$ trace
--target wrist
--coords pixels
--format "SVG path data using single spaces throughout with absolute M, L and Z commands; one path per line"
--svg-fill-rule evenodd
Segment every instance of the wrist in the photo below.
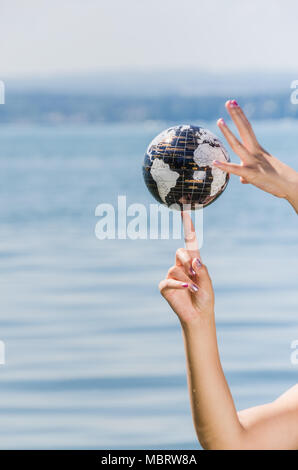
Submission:
M 180 317 L 180 323 L 183 330 L 186 333 L 199 330 L 203 330 L 208 329 L 215 326 L 215 318 L 214 311 L 210 311 L 212 312 L 199 313 L 196 315 L 187 317 L 187 319 L 181 319 Z
M 210 365 L 219 362 L 219 356 L 217 342 L 216 327 L 214 314 L 210 315 L 202 315 L 193 320 L 181 323 L 182 325 L 182 333 L 186 349 L 190 355 L 190 353 L 195 351 L 196 358 Z
M 296 173 L 292 179 L 288 182 L 287 186 L 287 190 L 285 199 L 291 204 L 298 214 L 298 172 L 294 172 Z

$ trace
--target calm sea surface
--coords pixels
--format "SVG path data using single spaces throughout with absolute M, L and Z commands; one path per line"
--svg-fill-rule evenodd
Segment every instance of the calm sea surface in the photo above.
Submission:
M 158 293 L 157 284 L 173 262 L 175 250 L 183 243 L 178 240 L 98 240 L 94 233 L 96 222 L 95 207 L 102 202 L 117 204 L 117 195 L 126 195 L 128 204 L 139 202 L 149 206 L 153 201 L 142 180 L 141 167 L 144 152 L 151 139 L 168 124 L 54 128 L 1 127 L 0 132 L 0 203 L 1 339 L 6 344 L 6 366 L 0 366 L 0 447 L 4 449 L 55 448 L 117 448 L 198 449 L 191 418 L 186 384 L 184 354 L 178 320 Z M 223 365 L 238 409 L 268 402 L 297 382 L 298 366 L 291 363 L 291 342 L 298 339 L 298 219 L 289 205 L 254 188 L 241 184 L 233 177 L 224 194 L 204 212 L 204 240 L 202 258 L 209 268 L 215 287 L 218 337 Z M 298 123 L 294 121 L 271 121 L 257 123 L 256 132 L 264 147 L 298 170 Z M 205 123 L 212 131 L 215 125 Z

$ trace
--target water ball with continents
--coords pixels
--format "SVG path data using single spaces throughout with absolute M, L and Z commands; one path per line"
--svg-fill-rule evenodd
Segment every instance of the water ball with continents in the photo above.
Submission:
M 203 127 L 190 125 L 181 125 L 168 128 L 155 137 L 149 145 L 144 158 L 143 171 L 144 179 L 148 189 L 158 202 L 175 209 L 182 210 L 186 207 L 192 210 L 207 206 L 213 202 L 222 194 L 228 183 L 229 175 L 211 164 L 214 160 L 223 161 L 230 161 L 228 153 L 219 139 L 211 132 Z

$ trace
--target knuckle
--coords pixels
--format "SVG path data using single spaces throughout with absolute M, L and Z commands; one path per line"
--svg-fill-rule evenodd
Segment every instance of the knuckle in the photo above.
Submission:
M 183 265 L 186 265 L 191 259 L 191 258 L 188 251 L 184 248 L 179 248 L 176 253 L 177 258 L 181 261 Z M 189 239 L 186 240 L 189 241 Z
M 254 175 L 255 171 L 254 169 L 250 168 L 245 168 L 242 175 L 245 178 L 243 179 L 249 178 L 249 177 Z
M 233 149 L 236 151 L 234 152 L 238 152 L 242 150 L 242 145 L 239 141 L 235 139 L 234 143 L 233 144 Z
M 177 271 L 177 267 L 176 266 L 172 266 L 168 271 L 168 275 L 169 277 L 174 276 Z
M 182 255 L 183 256 L 185 252 L 184 248 L 178 248 L 176 252 L 176 254 L 178 257 Z
M 209 278 L 209 274 L 207 266 L 204 264 L 203 263 L 200 269 L 200 271 L 204 276 L 208 276 Z
M 244 166 L 243 169 L 243 175 L 244 177 L 248 177 L 253 175 L 259 171 L 259 164 L 257 164 L 253 166 Z
M 185 235 L 185 240 L 189 242 L 193 242 L 196 238 L 196 236 L 194 232 L 190 232 L 186 237 Z
M 208 273 L 208 270 L 205 264 L 202 264 L 200 270 L 204 272 L 204 273 Z
M 163 294 L 164 291 L 166 286 L 166 282 L 167 281 L 164 280 L 160 281 L 159 286 L 158 285 L 161 294 Z

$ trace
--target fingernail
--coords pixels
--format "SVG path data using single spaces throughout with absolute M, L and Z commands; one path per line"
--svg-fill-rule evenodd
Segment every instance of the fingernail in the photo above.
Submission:
M 233 100 L 229 101 L 229 107 L 238 107 L 239 106 L 236 100 Z
M 219 160 L 215 160 L 211 163 L 213 163 L 213 165 L 221 165 L 222 162 L 218 161 Z
M 202 265 L 201 261 L 197 258 L 196 257 L 195 262 L 197 267 L 200 268 Z
M 188 284 L 186 283 L 182 283 L 182 287 L 186 288 L 187 286 L 188 288 Z
M 190 287 L 193 292 L 197 292 L 198 291 L 198 287 L 194 284 L 190 284 L 192 285 Z
M 190 271 L 190 272 L 193 276 L 194 275 L 196 274 L 193 268 L 191 266 Z
M 221 125 L 226 126 L 226 124 L 223 118 L 220 118 L 217 122 L 218 125 Z

